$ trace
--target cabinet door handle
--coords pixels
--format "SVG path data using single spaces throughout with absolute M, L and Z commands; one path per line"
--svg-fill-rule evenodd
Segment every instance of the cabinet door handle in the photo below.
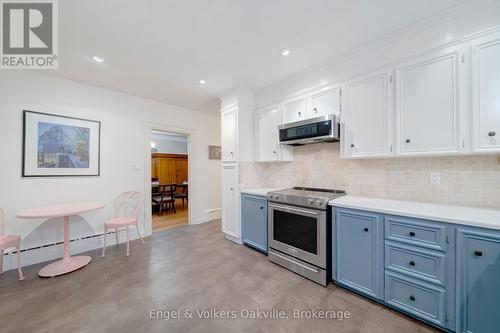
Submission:
M 370 230 L 366 227 L 362 230 L 364 230 L 364 232 L 368 232 Z
M 412 301 L 415 301 L 416 299 L 414 295 L 410 295 L 409 299 Z
M 494 131 L 492 131 L 488 133 L 488 136 L 492 137 L 496 135 L 496 132 Z
M 475 252 L 474 250 L 474 255 L 478 256 L 482 256 L 483 255 L 482 251 L 476 250 Z
M 413 261 L 411 261 L 409 262 L 410 266 L 415 266 L 415 262 Z
M 411 231 L 409 234 L 410 237 L 415 237 L 416 236 L 415 232 Z
M 405 141 L 406 143 L 410 143 L 411 141 L 411 139 L 406 139 Z

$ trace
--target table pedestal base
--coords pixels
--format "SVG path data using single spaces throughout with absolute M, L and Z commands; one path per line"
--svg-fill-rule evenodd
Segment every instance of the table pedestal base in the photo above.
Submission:
M 75 257 L 63 258 L 63 259 L 50 264 L 41 269 L 38 274 L 41 277 L 53 277 L 69 273 L 79 269 L 89 264 L 92 258 L 88 256 L 73 256 Z

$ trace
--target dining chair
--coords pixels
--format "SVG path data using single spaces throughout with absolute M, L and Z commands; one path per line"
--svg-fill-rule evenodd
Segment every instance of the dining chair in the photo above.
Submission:
M 176 184 L 166 184 L 164 185 L 160 185 L 160 195 L 156 195 L 152 198 L 153 202 L 157 204 L 159 207 L 158 213 L 160 216 L 164 208 L 168 211 L 173 210 L 174 214 L 176 213 L 175 203 L 175 199 L 174 194 L 176 190 Z
M 20 249 L 21 237 L 17 235 L 5 235 L 7 214 L 5 209 L 0 209 L 0 214 L 1 222 L 0 229 L 0 273 L 4 272 L 3 271 L 3 260 L 4 250 L 6 254 L 7 253 L 14 249 L 16 250 L 17 262 L 17 267 L 20 281 L 24 280 L 25 278 L 22 272 L 20 260 Z
M 117 246 L 119 242 L 118 235 L 118 231 L 126 230 L 127 243 L 126 252 L 126 256 L 129 256 L 129 227 L 135 225 L 137 233 L 143 244 L 145 242 L 139 230 L 138 223 L 138 217 L 140 209 L 142 208 L 143 200 L 141 193 L 133 191 L 125 192 L 119 195 L 115 201 L 114 206 L 114 216 L 105 222 L 104 231 L 104 237 L 103 248 L 101 257 L 105 257 L 106 245 L 106 236 L 109 230 L 114 228 L 116 241 Z
M 179 199 L 182 200 L 182 204 L 184 208 L 184 201 L 185 199 L 187 203 L 188 201 L 188 185 L 186 184 L 180 184 L 176 186 L 176 189 L 181 189 L 181 192 L 176 191 L 173 196 L 175 199 Z

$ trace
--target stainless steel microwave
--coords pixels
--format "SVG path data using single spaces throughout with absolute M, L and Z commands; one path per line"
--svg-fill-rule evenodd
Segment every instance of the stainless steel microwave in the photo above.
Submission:
M 333 142 L 340 141 L 340 126 L 338 117 L 334 114 L 330 114 L 301 121 L 286 124 L 278 126 L 279 134 L 279 144 L 293 145 L 295 146 L 320 142 Z

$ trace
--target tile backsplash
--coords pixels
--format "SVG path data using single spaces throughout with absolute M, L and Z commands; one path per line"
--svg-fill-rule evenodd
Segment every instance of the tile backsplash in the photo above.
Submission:
M 319 143 L 295 148 L 295 160 L 291 162 L 240 162 L 240 188 L 263 187 L 275 187 L 282 188 L 300 185 L 316 187 L 343 189 L 350 194 L 386 198 L 493 208 L 500 208 L 500 156 L 427 157 L 353 160 L 340 160 L 339 143 Z M 431 184 L 431 177 L 432 173 L 439 173 L 440 184 Z

